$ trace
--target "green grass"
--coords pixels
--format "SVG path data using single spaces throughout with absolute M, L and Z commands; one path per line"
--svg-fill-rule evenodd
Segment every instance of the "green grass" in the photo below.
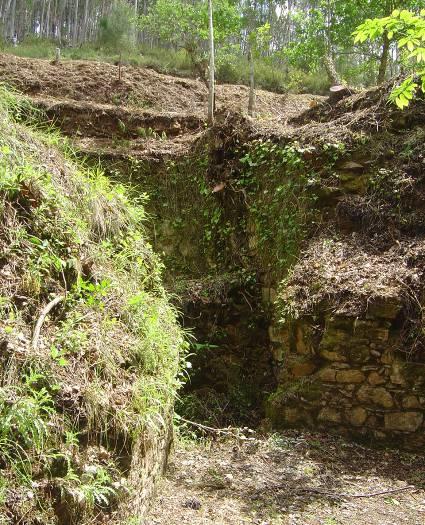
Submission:
M 5 366 L 0 372 L 0 480 L 7 480 L 7 493 L 0 488 L 0 509 L 25 488 L 34 492 L 34 498 L 23 506 L 14 508 L 15 518 L 21 522 L 29 511 L 42 523 L 51 524 L 52 507 L 59 502 L 66 506 L 74 522 L 87 523 L 99 512 L 118 504 L 115 484 L 130 472 L 120 470 L 123 443 L 129 451 L 138 439 L 156 440 L 170 420 L 186 346 L 184 338 L 161 282 L 162 265 L 145 239 L 143 201 L 131 199 L 127 188 L 110 182 L 99 169 L 94 170 L 76 162 L 73 152 L 60 135 L 37 126 L 37 115 L 26 100 L 0 85 L 0 245 L 9 270 L 0 277 L 0 339 L 6 342 Z M 34 326 L 42 308 L 58 295 L 64 298 L 43 323 L 38 347 L 31 343 Z M 55 487 L 50 497 L 42 488 L 41 480 Z M 86 465 L 93 465 L 97 474 L 87 476 Z M 103 459 L 106 447 L 108 460 Z
M 101 61 L 112 63 L 121 60 L 134 66 L 151 68 L 159 72 L 179 76 L 197 76 L 193 69 L 191 62 L 186 52 L 182 49 L 177 50 L 154 47 L 142 46 L 136 49 L 126 49 L 121 53 L 117 50 L 106 49 L 94 44 L 85 44 L 75 48 L 62 48 L 61 55 L 63 60 L 78 60 Z M 289 92 L 301 92 L 322 94 L 327 92 L 329 85 L 324 72 L 311 73 L 285 68 L 281 62 L 267 58 L 255 61 L 256 87 L 280 93 Z M 217 81 L 221 83 L 242 84 L 249 85 L 249 65 L 246 57 L 236 53 L 223 55 L 219 53 L 217 63 Z M 54 59 L 57 42 L 35 38 L 27 38 L 16 47 L 10 46 L 3 47 L 4 52 L 27 58 Z

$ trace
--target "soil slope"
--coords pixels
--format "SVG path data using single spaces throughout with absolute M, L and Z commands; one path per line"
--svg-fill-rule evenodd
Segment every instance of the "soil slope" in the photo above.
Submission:
M 206 112 L 207 98 L 207 90 L 203 83 L 197 80 L 180 78 L 158 73 L 152 70 L 128 65 L 122 66 L 122 76 L 119 80 L 119 67 L 108 63 L 80 61 L 65 61 L 57 65 L 53 64 L 46 60 L 21 58 L 3 54 L 0 58 L 0 80 L 14 84 L 20 90 L 32 96 L 43 97 L 49 96 L 59 99 L 71 99 L 77 101 L 89 101 L 104 104 L 122 105 L 153 110 L 166 113 L 190 113 L 204 116 Z M 257 90 L 257 112 L 262 119 L 290 119 L 309 107 L 310 101 L 324 98 L 310 95 L 283 95 Z M 226 109 L 244 113 L 248 105 L 248 90 L 247 86 L 231 85 L 218 85 L 217 90 L 217 110 Z

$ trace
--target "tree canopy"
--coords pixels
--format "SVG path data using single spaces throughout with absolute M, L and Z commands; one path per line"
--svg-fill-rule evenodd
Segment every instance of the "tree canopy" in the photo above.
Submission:
M 374 19 L 368 19 L 354 31 L 355 42 L 374 41 L 385 36 L 391 42 L 396 44 L 396 49 L 400 54 L 401 61 L 412 73 L 392 91 L 390 98 L 400 109 L 407 107 L 419 88 L 425 93 L 425 9 L 421 10 L 419 15 L 409 11 L 396 9 L 388 17 Z
M 291 90 L 314 92 L 326 92 L 329 86 L 337 82 L 365 86 L 380 83 L 398 73 L 405 67 L 402 41 L 396 41 L 402 29 L 391 34 L 384 25 L 395 21 L 391 14 L 396 10 L 410 12 L 417 17 L 425 6 L 425 0 L 316 0 L 213 0 L 213 14 L 215 33 L 216 70 L 219 81 L 248 83 L 250 75 L 249 50 L 253 50 L 253 39 L 260 28 L 267 27 L 267 41 L 258 46 L 254 53 L 256 84 L 277 91 Z M 205 79 L 208 61 L 208 4 L 206 0 L 53 0 L 0 0 L 0 30 L 6 45 L 17 41 L 20 45 L 26 41 L 46 39 L 61 47 L 92 46 L 116 53 L 127 51 L 139 55 L 160 57 L 157 62 L 176 64 L 175 69 L 188 67 L 178 65 L 175 53 L 181 53 L 178 60 L 183 61 L 183 53 L 194 75 Z M 352 35 L 360 27 L 369 33 L 355 42 Z M 409 96 L 409 91 L 404 91 L 404 96 Z M 404 100 L 398 96 L 399 104 Z

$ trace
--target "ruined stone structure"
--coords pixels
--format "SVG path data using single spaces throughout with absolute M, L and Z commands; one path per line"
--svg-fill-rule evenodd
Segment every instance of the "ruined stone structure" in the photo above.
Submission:
M 422 321 L 425 244 L 423 145 L 425 138 L 422 101 L 402 113 L 388 109 L 386 87 L 344 99 L 333 106 L 318 104 L 298 116 L 290 95 L 281 97 L 286 121 L 273 112 L 275 99 L 262 109 L 267 118 L 251 123 L 238 112 L 223 112 L 212 131 L 203 133 L 204 101 L 199 87 L 197 107 L 175 113 L 174 103 L 182 83 L 155 77 L 164 92 L 169 89 L 174 112 L 164 115 L 157 108 L 139 109 L 112 105 L 108 92 L 94 103 L 87 92 L 84 99 L 53 102 L 36 96 L 37 103 L 96 165 L 100 159 L 110 176 L 137 185 L 151 197 L 146 206 L 151 219 L 149 226 L 155 250 L 163 254 L 169 286 L 180 299 L 186 325 L 194 328 L 203 349 L 193 362 L 200 369 L 192 384 L 219 388 L 220 393 L 247 387 L 276 427 L 305 426 L 349 434 L 376 443 L 393 443 L 400 447 L 421 449 L 425 443 L 425 365 Z M 282 313 L 282 293 L 299 261 L 304 264 L 297 274 L 315 277 L 299 286 L 301 293 L 292 297 L 300 312 L 285 317 Z M 339 263 L 327 268 L 327 244 L 342 243 Z M 361 300 L 353 310 L 341 308 L 337 295 L 347 298 L 357 293 Z M 53 95 L 43 81 L 25 87 L 27 92 Z M 344 283 L 334 280 L 349 267 Z M 292 258 L 280 252 L 291 244 Z M 308 254 L 309 246 L 317 242 L 315 253 Z M 302 307 L 303 296 L 311 301 L 307 308 Z M 130 84 L 120 85 L 126 97 Z M 137 91 L 151 84 L 137 84 Z M 187 89 L 195 87 L 184 80 Z
M 397 351 L 399 347 L 399 332 L 395 323 L 400 307 L 399 303 L 371 304 L 367 314 L 362 318 L 327 316 L 323 326 L 318 326 L 310 320 L 305 319 L 280 328 L 271 325 L 270 332 L 279 383 L 278 391 L 269 399 L 267 412 L 277 426 L 303 426 L 328 429 L 377 442 L 392 443 L 404 448 L 421 449 L 425 442 L 424 414 L 425 410 L 425 364 L 406 360 L 406 356 Z

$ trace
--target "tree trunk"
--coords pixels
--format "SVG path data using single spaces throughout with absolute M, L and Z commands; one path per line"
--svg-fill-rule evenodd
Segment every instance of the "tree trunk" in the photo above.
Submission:
M 249 116 L 255 118 L 255 79 L 254 62 L 251 49 L 250 48 L 248 52 L 249 70 L 250 88 L 249 92 L 248 111 Z
M 50 37 L 50 16 L 51 4 L 50 0 L 48 1 L 46 18 L 45 27 L 45 37 L 48 38 Z
M 11 7 L 10 20 L 10 29 L 9 34 L 11 39 L 14 39 L 15 33 L 15 24 L 16 4 L 16 0 L 13 0 Z
M 215 68 L 214 45 L 214 40 L 213 17 L 213 11 L 212 0 L 208 0 L 209 24 L 209 50 L 210 54 L 209 77 L 209 85 L 208 108 L 208 121 L 209 125 L 212 125 L 214 121 L 214 109 L 215 87 Z
M 384 35 L 384 40 L 382 54 L 381 56 L 379 70 L 377 80 L 377 84 L 380 85 L 385 81 L 388 64 L 390 48 L 390 41 L 386 32 Z
M 45 2 L 43 2 L 42 6 L 42 10 L 39 25 L 39 35 L 38 35 L 41 39 L 43 36 L 44 27 L 45 13 Z
M 133 31 L 133 39 L 135 47 L 137 45 L 138 37 L 137 21 L 138 13 L 138 0 L 134 0 L 134 18 L 135 16 Z
M 83 43 L 86 42 L 87 38 L 87 34 L 88 16 L 88 10 L 89 0 L 85 0 L 84 16 L 82 32 L 81 40 Z
M 72 41 L 74 46 L 77 45 L 78 37 L 78 16 L 79 4 L 79 0 L 75 0 L 75 9 L 73 22 L 74 26 L 73 25 Z
M 334 60 L 332 47 L 331 34 L 330 30 L 333 23 L 331 5 L 329 1 L 327 2 L 326 17 L 324 33 L 324 45 L 325 51 L 324 62 L 324 66 L 329 80 L 332 85 L 339 85 L 342 83 L 340 78 L 337 72 Z
M 339 85 L 342 83 L 340 78 L 336 70 L 335 64 L 332 56 L 330 52 L 328 52 L 324 58 L 324 66 L 329 80 L 332 85 Z

